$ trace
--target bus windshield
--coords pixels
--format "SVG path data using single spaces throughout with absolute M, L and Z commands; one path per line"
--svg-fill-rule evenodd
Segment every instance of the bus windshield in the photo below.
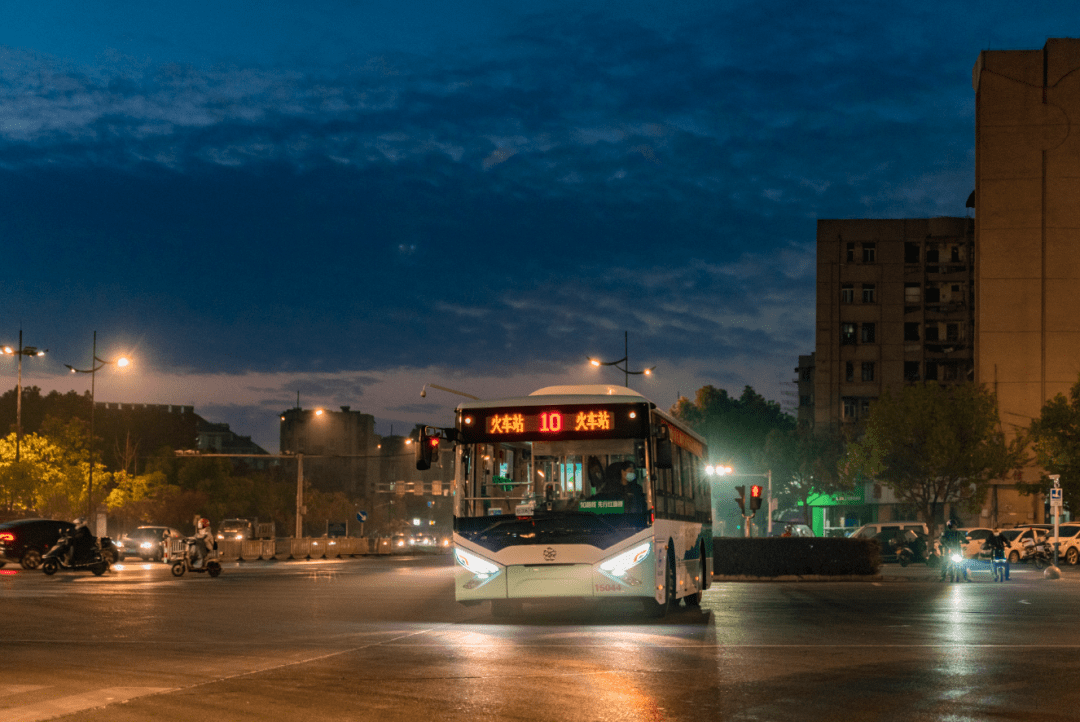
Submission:
M 458 517 L 514 516 L 530 517 L 570 513 L 611 515 L 642 514 L 648 509 L 651 494 L 647 480 L 644 441 L 632 439 L 581 439 L 560 441 L 530 441 L 468 444 L 461 449 L 462 458 L 458 468 Z

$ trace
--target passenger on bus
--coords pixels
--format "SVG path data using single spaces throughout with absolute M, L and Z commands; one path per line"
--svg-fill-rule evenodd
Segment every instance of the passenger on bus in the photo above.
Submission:
M 645 509 L 645 497 L 641 486 L 638 482 L 634 463 L 630 461 L 623 461 L 610 464 L 607 471 L 609 483 L 604 487 L 605 495 L 615 499 L 624 501 L 624 513 L 643 513 Z
M 590 456 L 587 461 L 588 477 L 589 482 L 595 493 L 603 490 L 605 479 L 605 471 L 602 462 L 595 456 Z

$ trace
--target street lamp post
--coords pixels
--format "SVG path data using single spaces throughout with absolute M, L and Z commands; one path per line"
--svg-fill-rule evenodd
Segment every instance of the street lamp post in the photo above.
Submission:
M 20 459 L 20 452 L 22 432 L 21 416 L 22 396 L 21 376 L 22 360 L 24 356 L 44 356 L 48 349 L 40 350 L 32 346 L 23 346 L 22 339 L 22 330 L 20 327 L 18 348 L 14 349 L 9 346 L 5 346 L 2 350 L 5 355 L 18 355 L 17 396 L 17 418 L 16 451 L 15 461 L 18 463 Z
M 78 369 L 70 365 L 64 364 L 72 373 L 89 373 L 91 377 L 91 403 L 89 449 L 89 468 L 87 492 L 87 523 L 92 524 L 96 531 L 96 522 L 94 521 L 92 495 L 93 491 L 94 447 L 95 386 L 96 372 L 108 365 L 113 364 L 122 368 L 130 364 L 129 359 L 122 357 L 112 360 L 106 360 L 99 358 L 96 354 L 96 331 L 94 331 L 93 338 L 92 363 L 90 369 Z
M 622 370 L 624 373 L 625 386 L 628 387 L 628 379 L 629 375 L 644 375 L 649 376 L 656 367 L 654 366 L 646 369 L 635 371 L 629 370 L 628 357 L 628 332 L 624 332 L 624 357 L 615 361 L 607 362 L 592 358 L 589 359 L 590 364 L 597 367 L 602 366 L 615 366 L 618 370 Z M 623 366 L 617 366 L 621 363 Z

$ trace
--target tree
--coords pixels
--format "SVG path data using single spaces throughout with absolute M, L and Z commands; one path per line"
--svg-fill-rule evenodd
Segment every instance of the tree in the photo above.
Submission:
M 821 493 L 827 494 L 851 487 L 837 474 L 837 466 L 844 450 L 844 439 L 838 432 L 815 433 L 809 425 L 804 425 L 792 430 L 773 429 L 766 439 L 765 453 L 772 475 L 775 495 L 781 508 L 802 508 L 804 523 L 811 524 L 809 502 L 810 496 Z
M 1073 510 L 1080 509 L 1080 378 L 1066 395 L 1059 393 L 1043 405 L 1039 417 L 1033 420 L 1027 431 L 1027 437 L 1035 454 L 1035 462 L 1049 474 L 1060 474 L 1062 478 L 1062 496 L 1064 504 Z M 1039 493 L 1047 488 L 1049 481 L 1044 474 L 1038 482 L 1025 482 L 1018 480 L 1016 486 L 1023 493 Z
M 876 480 L 892 490 L 900 500 L 915 507 L 923 520 L 933 529 L 939 507 L 945 503 L 964 504 L 974 510 L 984 497 L 988 482 L 1020 467 L 1024 461 L 1023 438 L 1007 442 L 1000 425 L 995 395 L 983 386 L 972 383 L 944 386 L 929 382 L 903 387 L 897 394 L 887 390 L 871 407 L 863 437 L 848 446 L 839 468 L 841 478 L 852 485 L 868 478 Z
M 682 396 L 671 409 L 672 416 L 684 421 L 705 438 L 714 460 L 731 464 L 740 473 L 764 472 L 769 464 L 763 463 L 767 436 L 774 430 L 789 431 L 795 428 L 795 418 L 783 412 L 778 402 L 768 401 L 747 385 L 739 398 L 729 396 L 727 391 L 709 385 L 699 389 L 693 402 Z

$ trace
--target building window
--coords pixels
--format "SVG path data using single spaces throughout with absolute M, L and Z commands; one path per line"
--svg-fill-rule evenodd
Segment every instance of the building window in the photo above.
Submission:
M 862 284 L 862 303 L 876 303 L 876 288 L 875 284 Z
M 813 368 L 803 368 L 801 375 L 803 381 L 813 381 Z
M 860 400 L 859 404 L 860 410 L 860 415 L 863 419 L 869 415 L 871 400 L 872 399 L 866 398 Z
M 874 343 L 876 335 L 876 327 L 874 323 L 863 323 L 861 327 L 861 343 Z
M 955 323 L 950 323 L 946 325 L 946 340 L 952 342 L 959 340 L 959 325 Z
M 843 418 L 846 420 L 857 420 L 857 400 L 853 398 L 843 398 Z
M 926 303 L 939 303 L 941 295 L 940 292 L 940 287 L 936 286 L 927 286 L 925 293 Z
M 856 324 L 852 323 L 841 323 L 841 345 L 852 345 L 856 343 Z
M 960 250 L 959 246 L 951 246 L 951 253 L 950 262 L 957 263 L 961 262 Z
M 862 259 L 864 263 L 876 263 L 876 243 L 864 243 L 862 246 Z
M 845 364 L 845 382 L 854 382 L 854 363 L 851 361 L 847 361 Z
M 850 242 L 846 244 L 846 262 L 855 262 L 855 248 L 856 244 L 854 242 Z
M 939 250 L 935 248 L 928 247 L 926 251 L 926 264 L 937 264 L 939 261 Z
M 920 341 L 919 328 L 919 322 L 906 322 L 904 325 L 904 341 Z
M 935 342 L 939 341 L 939 326 L 936 324 L 927 324 L 925 331 L 925 341 L 930 342 Z
M 905 303 L 910 304 L 917 304 L 920 302 L 921 294 L 921 287 L 917 284 L 905 284 Z
M 935 362 L 926 362 L 926 369 L 925 380 L 930 381 L 938 381 L 938 364 Z
M 905 242 L 905 263 L 910 264 L 915 264 L 919 263 L 920 249 L 919 244 L 914 242 Z
M 863 362 L 861 365 L 861 374 L 863 382 L 873 382 L 875 374 L 875 362 Z
M 854 303 L 854 288 L 853 284 L 842 284 L 841 289 L 841 303 Z
M 906 361 L 904 364 L 904 380 L 910 382 L 918 381 L 920 377 L 919 370 L 920 365 L 918 361 Z

